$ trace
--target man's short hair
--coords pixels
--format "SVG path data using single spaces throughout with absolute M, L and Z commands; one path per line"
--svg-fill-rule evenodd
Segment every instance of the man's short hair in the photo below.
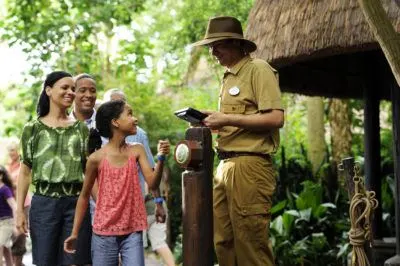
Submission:
M 107 90 L 104 95 L 103 98 L 103 102 L 107 102 L 111 100 L 112 96 L 116 94 L 122 97 L 124 101 L 125 99 L 126 101 L 126 97 L 124 92 L 120 89 L 116 88 L 112 88 L 112 89 Z
M 84 73 L 80 73 L 82 74 L 79 74 L 74 77 L 74 81 L 75 83 L 81 79 L 88 78 L 88 79 L 92 79 L 94 82 L 95 80 L 90 74 Z

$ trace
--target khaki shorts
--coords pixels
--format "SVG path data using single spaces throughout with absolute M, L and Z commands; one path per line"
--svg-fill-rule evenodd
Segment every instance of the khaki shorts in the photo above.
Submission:
M 167 246 L 166 239 L 167 238 L 166 233 L 166 222 L 162 223 L 160 223 L 156 222 L 156 218 L 155 215 L 148 215 L 147 218 L 148 225 L 148 229 L 147 231 L 143 231 L 143 239 L 144 247 L 148 247 L 148 242 L 147 237 L 150 241 L 153 252 L 160 248 Z
M 12 245 L 12 237 L 14 226 L 14 219 L 12 218 L 8 218 L 6 219 L 0 220 L 0 246 L 4 246 L 8 248 L 10 248 Z

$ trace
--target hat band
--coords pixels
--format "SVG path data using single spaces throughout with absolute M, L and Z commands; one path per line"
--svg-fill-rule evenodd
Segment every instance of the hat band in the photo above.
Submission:
M 215 38 L 222 37 L 235 38 L 242 39 L 244 38 L 243 35 L 235 33 L 229 32 L 221 32 L 217 33 L 210 33 L 206 35 L 204 39 Z

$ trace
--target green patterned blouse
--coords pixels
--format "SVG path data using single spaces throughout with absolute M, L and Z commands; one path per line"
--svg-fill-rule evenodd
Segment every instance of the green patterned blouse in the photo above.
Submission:
M 46 125 L 38 119 L 26 123 L 24 127 L 21 140 L 22 154 L 21 159 L 24 164 L 31 168 L 32 172 L 32 182 L 35 186 L 35 192 L 44 195 L 56 197 L 61 196 L 71 196 L 79 194 L 84 176 L 84 172 L 83 165 L 86 160 L 86 148 L 88 136 L 88 130 L 86 125 L 80 121 L 76 121 L 73 125 L 66 127 L 50 127 Z

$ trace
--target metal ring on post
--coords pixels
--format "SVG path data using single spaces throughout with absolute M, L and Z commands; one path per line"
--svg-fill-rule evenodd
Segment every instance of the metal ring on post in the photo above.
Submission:
M 176 146 L 174 154 L 174 158 L 178 165 L 183 168 L 195 169 L 200 167 L 202 162 L 202 147 L 201 142 L 197 141 L 189 140 L 183 140 L 179 142 L 178 142 Z

